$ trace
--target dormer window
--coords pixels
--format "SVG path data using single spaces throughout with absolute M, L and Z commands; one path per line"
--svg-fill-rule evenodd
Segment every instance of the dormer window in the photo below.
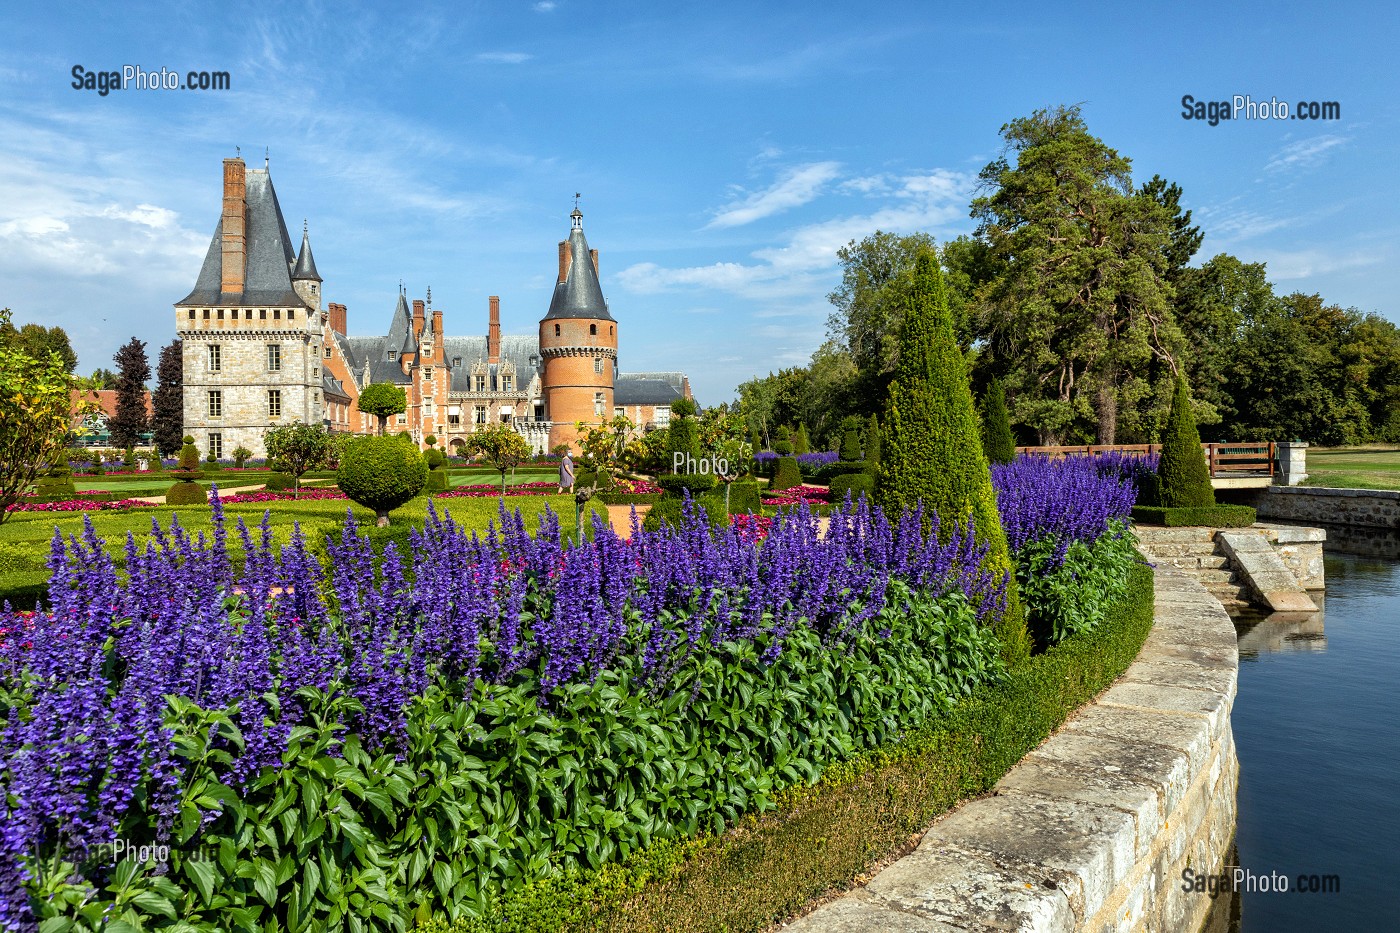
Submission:
M 512 377 L 509 375 L 504 375 L 501 377 L 502 383 L 502 391 L 507 392 L 512 392 Z
M 396 352 L 392 350 L 388 350 L 386 353 L 386 359 L 389 361 L 396 361 L 397 357 Z
M 452 364 L 453 368 L 459 368 L 462 363 L 462 357 L 454 357 Z

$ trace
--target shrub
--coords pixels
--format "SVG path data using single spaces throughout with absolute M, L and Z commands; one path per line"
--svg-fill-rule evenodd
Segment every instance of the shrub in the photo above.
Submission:
M 861 446 L 858 431 L 853 428 L 844 432 L 840 449 L 840 458 L 844 461 L 859 461 L 862 457 Z
M 793 454 L 793 444 L 788 440 L 780 440 L 774 443 L 773 448 L 774 452 L 780 456 L 788 456 Z
M 866 471 L 877 476 L 881 456 L 882 434 L 878 418 L 875 414 L 871 414 L 865 436 L 865 455 Z
M 76 489 L 72 480 L 72 470 L 65 462 L 62 466 L 54 467 L 39 473 L 36 477 L 34 483 L 34 502 L 68 501 L 76 496 Z
M 810 452 L 810 442 L 804 425 L 800 424 L 793 434 L 792 441 L 793 453 L 796 455 L 806 454 Z
M 430 470 L 437 470 L 446 464 L 446 457 L 444 453 L 435 447 L 430 447 L 424 454 L 425 460 Z
M 278 471 L 280 472 L 273 472 L 269 477 L 265 485 L 266 491 L 285 491 L 295 488 L 296 482 L 294 478 L 287 473 Z
M 983 437 L 985 453 L 990 464 L 1009 463 L 1015 458 L 1015 442 L 1011 431 L 1003 387 L 999 379 L 993 378 L 988 386 L 984 399 L 984 430 Z
M 181 470 L 190 471 L 198 471 L 200 464 L 199 455 L 192 436 L 186 435 L 183 439 L 183 444 L 178 459 L 178 465 Z
M 166 494 L 166 506 L 190 506 L 207 505 L 209 493 L 204 487 L 194 481 L 182 481 L 172 484 Z
M 149 472 L 164 472 L 164 464 L 159 450 L 153 448 L 147 454 L 147 468 Z
M 1133 521 L 1146 525 L 1158 525 L 1170 527 L 1201 526 L 1220 528 L 1230 528 L 1247 527 L 1255 523 L 1257 516 L 1256 510 L 1249 506 L 1220 504 L 1206 507 L 1174 508 L 1155 506 L 1138 506 L 1133 508 L 1131 513 Z
M 657 477 L 656 482 L 662 489 L 664 498 L 683 498 L 685 492 L 689 491 L 694 497 L 702 493 L 715 487 L 718 482 L 713 475 L 705 474 L 670 474 Z
M 687 500 L 679 497 L 665 496 L 650 508 L 642 523 L 643 530 L 654 532 L 659 530 L 663 524 L 674 529 L 683 527 Z M 711 527 L 722 527 L 729 524 L 721 503 L 717 505 L 711 500 L 693 500 L 689 507 L 698 510 Z
M 868 464 L 863 461 L 848 461 L 840 460 L 820 467 L 810 472 L 804 470 L 804 475 L 811 480 L 822 483 L 828 483 L 836 477 L 852 473 L 863 472 L 868 472 Z M 801 467 L 801 460 L 798 465 Z
M 848 491 L 854 499 L 859 499 L 862 494 L 873 498 L 875 479 L 866 472 L 838 475 L 831 480 L 830 487 L 831 498 L 833 502 L 841 502 Z
M 203 470 L 207 473 L 220 471 L 222 467 L 211 451 L 206 456 L 203 466 Z
M 802 477 L 796 458 L 791 456 L 783 456 L 778 460 L 773 479 L 770 484 L 769 489 L 776 491 L 790 488 L 794 486 L 802 485 Z
M 431 448 L 436 446 L 437 442 L 436 436 L 432 434 L 428 434 L 424 439 L 425 443 Z
M 389 525 L 388 513 L 416 497 L 427 484 L 427 466 L 418 450 L 396 438 L 374 437 L 357 437 L 346 444 L 337 476 L 337 485 L 350 499 L 376 513 L 378 527 Z
M 1208 466 L 1203 455 L 1200 438 L 1191 408 L 1190 398 L 1184 377 L 1178 375 L 1172 403 L 1168 417 L 1158 469 L 1160 483 L 1157 492 L 1157 500 L 1164 508 L 1200 508 L 1214 506 L 1215 500 Z
M 252 456 L 252 451 L 240 443 L 232 452 L 232 456 L 235 465 L 238 469 L 242 469 L 246 463 Z
M 433 469 L 428 471 L 426 489 L 427 493 L 444 492 L 448 490 L 448 474 L 443 470 L 437 469 Z
M 1003 620 L 1003 640 L 1012 661 L 1031 647 L 1016 595 L 1011 557 L 1001 523 L 967 374 L 966 361 L 957 341 L 935 252 L 924 248 L 915 261 L 911 297 L 900 331 L 900 356 L 888 396 L 875 498 L 888 514 L 898 514 L 922 501 L 927 520 L 937 514 L 940 538 L 971 523 L 988 548 L 984 566 L 996 573 L 1008 575 L 1008 611 Z
M 702 499 L 707 508 L 714 508 L 731 515 L 750 512 L 759 513 L 762 505 L 758 484 L 754 481 L 736 481 L 728 486 L 728 505 L 726 510 L 726 488 L 721 484 L 704 495 Z
M 382 436 L 386 433 L 388 418 L 392 415 L 402 414 L 406 411 L 407 399 L 403 387 L 387 383 L 373 383 L 364 387 L 359 395 L 357 403 L 360 410 L 376 417 L 378 421 L 378 434 Z

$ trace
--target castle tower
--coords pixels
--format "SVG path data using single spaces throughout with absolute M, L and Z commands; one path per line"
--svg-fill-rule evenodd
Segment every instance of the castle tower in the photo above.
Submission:
M 320 287 L 323 281 L 317 271 L 309 242 L 308 226 L 304 220 L 302 244 L 292 272 L 292 280 L 293 288 L 307 306 L 314 311 L 320 311 L 321 307 Z
M 579 434 L 575 423 L 599 424 L 611 419 L 614 401 L 614 380 L 618 341 L 615 320 L 611 317 L 599 283 L 596 251 L 590 250 L 583 232 L 581 211 L 576 206 L 571 215 L 572 227 L 568 239 L 559 243 L 559 275 L 549 310 L 540 323 L 539 344 L 544 366 L 542 385 L 545 405 L 551 425 L 549 447 L 564 443 L 575 446 Z

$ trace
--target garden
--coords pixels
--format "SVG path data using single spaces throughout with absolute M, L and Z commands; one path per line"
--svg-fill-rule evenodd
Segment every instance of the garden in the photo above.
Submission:
M 188 449 L 170 471 L 201 498 L 181 507 L 126 506 L 70 514 L 17 510 L 0 527 L 0 561 L 43 558 L 44 592 L 35 609 L 0 611 L 1 927 L 46 930 L 349 930 L 760 929 L 851 880 L 957 801 L 980 792 L 1130 663 L 1151 625 L 1151 575 L 1136 553 L 1129 515 L 1156 472 L 1133 458 L 991 459 L 931 257 L 922 256 L 886 416 L 826 455 L 786 449 L 763 458 L 745 435 L 682 405 L 664 442 L 745 466 L 719 475 L 621 476 L 625 437 L 598 435 L 579 496 L 554 496 L 550 481 L 507 476 L 524 459 L 507 436 L 481 441 L 491 484 L 447 483 L 448 465 L 393 437 L 352 438 L 339 453 L 332 487 L 238 493 L 206 478 Z M 608 521 L 607 504 L 649 507 L 621 536 Z

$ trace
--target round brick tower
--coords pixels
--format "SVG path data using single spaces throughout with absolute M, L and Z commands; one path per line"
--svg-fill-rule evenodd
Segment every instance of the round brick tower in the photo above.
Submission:
M 576 206 L 571 215 L 572 228 L 568 239 L 559 243 L 559 274 L 549 311 L 540 323 L 539 343 L 544 365 L 542 384 L 547 415 L 552 424 L 549 443 L 551 448 L 566 442 L 577 451 L 578 421 L 596 425 L 611 419 L 618 340 L 616 322 L 610 315 L 599 283 L 596 251 L 589 249 L 582 229 L 582 213 Z

